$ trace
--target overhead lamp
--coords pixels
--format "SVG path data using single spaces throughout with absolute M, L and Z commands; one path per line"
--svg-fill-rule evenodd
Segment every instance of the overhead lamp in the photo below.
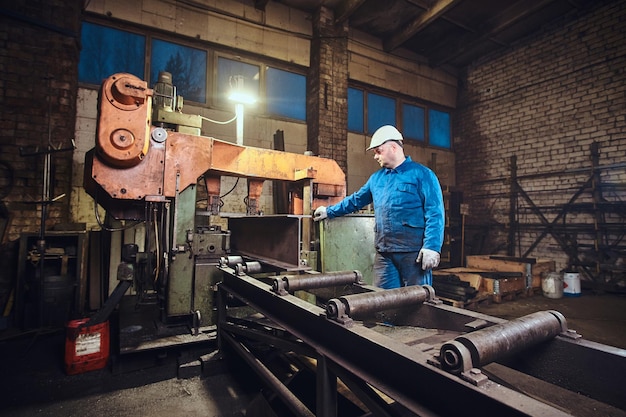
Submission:
M 245 104 L 255 104 L 257 100 L 256 96 L 245 89 L 244 84 L 244 75 L 236 75 L 230 77 L 230 92 L 228 96 L 228 99 L 236 103 Z
M 245 90 L 244 85 L 244 77 L 241 75 L 238 75 L 230 77 L 230 92 L 227 98 L 235 103 L 236 123 L 236 143 L 239 145 L 243 145 L 243 134 L 244 112 L 244 105 L 248 105 L 256 103 L 257 99 L 254 95 Z

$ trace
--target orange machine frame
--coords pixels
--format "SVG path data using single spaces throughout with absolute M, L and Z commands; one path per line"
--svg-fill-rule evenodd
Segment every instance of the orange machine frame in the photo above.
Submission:
M 249 201 L 259 199 L 264 180 L 278 180 L 296 182 L 309 179 L 312 183 L 310 198 L 294 197 L 290 214 L 309 214 L 316 206 L 335 203 L 346 196 L 345 174 L 334 160 L 320 157 L 238 145 L 211 137 L 197 136 L 164 130 L 151 124 L 153 90 L 148 88 L 146 82 L 131 74 L 117 73 L 103 81 L 99 102 L 99 117 L 95 150 L 88 153 L 86 166 L 85 187 L 92 196 L 96 193 L 94 185 L 98 184 L 108 195 L 107 200 L 141 200 L 158 201 L 174 197 L 188 186 L 195 184 L 200 176 L 205 175 L 209 200 L 219 197 L 219 177 L 223 175 L 248 178 Z M 310 203 L 310 207 L 304 207 L 305 202 Z

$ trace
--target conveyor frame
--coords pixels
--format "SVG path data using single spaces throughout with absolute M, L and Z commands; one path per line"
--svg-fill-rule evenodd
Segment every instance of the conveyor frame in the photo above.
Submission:
M 326 310 L 291 294 L 281 295 L 273 291 L 271 282 L 242 274 L 228 267 L 221 267 L 224 277 L 219 286 L 218 317 L 218 341 L 221 348 L 226 344 L 245 344 L 232 329 L 232 318 L 228 304 L 228 299 L 238 299 L 292 336 L 307 351 L 315 351 L 318 378 L 316 404 L 303 411 L 303 403 L 291 403 L 294 415 L 313 415 L 332 417 L 336 415 L 336 377 L 340 378 L 364 404 L 377 409 L 375 415 L 397 415 L 393 407 L 381 399 L 379 391 L 392 399 L 395 404 L 416 415 L 432 415 L 449 416 L 467 413 L 469 404 L 483 415 L 514 416 L 571 415 L 567 412 L 491 381 L 477 368 L 472 369 L 474 380 L 447 373 L 436 365 L 437 351 L 431 346 L 410 346 L 375 331 L 360 322 L 347 326 L 326 317 Z M 554 381 L 564 377 L 571 378 L 568 388 L 590 395 L 605 390 L 596 398 L 622 410 L 624 401 L 614 387 L 624 385 L 626 362 L 625 351 L 562 335 L 534 351 L 542 360 L 519 354 L 513 362 L 520 369 L 531 371 L 538 377 L 548 373 Z M 407 318 L 401 325 L 417 325 L 467 332 L 474 326 L 482 328 L 507 321 L 434 302 L 426 302 L 402 312 L 397 317 Z M 616 371 L 611 379 L 590 377 L 598 372 L 582 376 L 568 370 L 556 369 L 550 363 L 550 352 L 586 354 L 596 366 L 608 366 Z M 352 292 L 381 290 L 367 285 L 354 284 L 341 290 Z M 584 391 L 590 384 L 595 386 L 590 393 Z M 246 337 L 255 338 L 254 334 L 248 333 Z M 288 403 L 292 400 L 282 397 Z

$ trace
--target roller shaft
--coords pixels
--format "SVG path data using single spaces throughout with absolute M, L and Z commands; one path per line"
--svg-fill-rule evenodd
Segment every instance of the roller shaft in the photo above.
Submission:
M 333 286 L 348 285 L 361 282 L 362 278 L 360 271 L 342 271 L 340 272 L 333 272 L 325 274 L 315 274 L 295 276 L 283 276 L 282 279 L 285 284 L 285 289 L 290 292 L 294 291 L 329 287 Z
M 222 257 L 220 261 L 221 265 L 227 266 L 234 267 L 235 265 L 243 263 L 243 258 L 240 256 L 229 256 L 225 257 Z
M 327 309 L 327 315 L 331 318 L 336 318 L 340 311 L 344 310 L 347 315 L 352 318 L 360 317 L 381 311 L 413 305 L 420 304 L 429 299 L 429 293 L 423 286 L 410 286 L 394 289 L 342 296 L 337 299 L 332 299 L 328 302 Z
M 498 360 L 538 344 L 552 339 L 562 332 L 565 325 L 563 316 L 559 312 L 543 311 L 530 314 L 508 322 L 472 332 L 455 338 L 453 342 L 444 343 L 441 348 L 440 355 L 443 368 L 451 372 L 466 370 L 470 367 L 479 367 Z M 471 364 L 465 363 L 469 359 Z

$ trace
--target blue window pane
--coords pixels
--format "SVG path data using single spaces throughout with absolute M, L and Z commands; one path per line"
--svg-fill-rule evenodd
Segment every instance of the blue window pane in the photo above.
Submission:
M 368 93 L 367 98 L 367 107 L 368 111 L 367 122 L 367 130 L 368 134 L 372 134 L 380 127 L 387 124 L 392 125 L 396 125 L 396 113 L 395 100 L 391 98 L 371 93 Z
M 403 104 L 402 108 L 403 126 L 403 136 L 406 138 L 424 141 L 425 137 L 425 112 L 424 108 L 408 104 Z
M 266 73 L 266 90 L 267 109 L 270 114 L 282 116 L 300 120 L 306 120 L 306 76 L 269 67 Z
M 451 148 L 451 132 L 450 113 L 430 109 L 429 112 L 429 141 L 431 145 L 447 148 Z
M 348 130 L 359 133 L 363 133 L 364 131 L 363 125 L 364 121 L 364 97 L 363 92 L 364 91 L 352 88 L 348 88 Z
M 218 57 L 217 84 L 216 89 L 218 102 L 223 105 L 233 105 L 228 101 L 228 97 L 236 83 L 235 79 L 242 76 L 243 83 L 240 87 L 242 93 L 252 96 L 258 99 L 259 95 L 259 82 L 260 66 L 249 64 L 221 57 Z
M 207 55 L 206 51 L 188 47 L 160 40 L 154 39 L 152 42 L 152 49 L 150 67 L 150 79 L 152 87 L 157 82 L 159 72 L 164 71 L 171 73 L 173 85 L 177 88 L 177 94 L 183 97 L 185 101 L 191 101 L 201 103 L 206 103 L 206 83 Z
M 145 54 L 145 37 L 127 32 L 90 23 L 83 22 L 81 33 L 81 39 L 82 47 L 79 60 L 79 81 L 92 84 L 101 84 L 104 79 L 116 73 L 130 73 L 144 80 Z

